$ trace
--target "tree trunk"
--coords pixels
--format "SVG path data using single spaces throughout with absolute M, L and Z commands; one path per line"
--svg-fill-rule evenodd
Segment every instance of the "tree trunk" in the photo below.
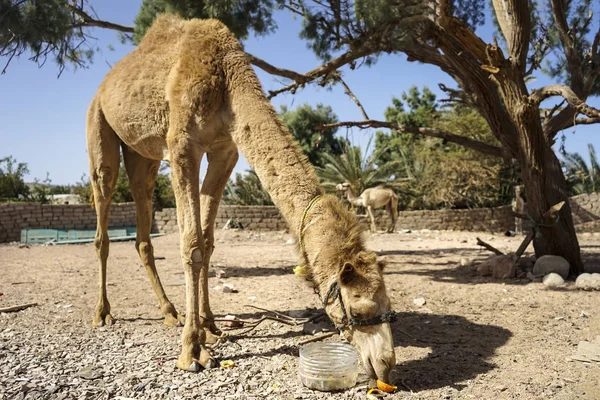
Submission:
M 540 236 L 534 238 L 534 246 L 536 257 L 540 257 L 544 255 L 556 255 L 564 258 L 570 263 L 570 276 L 576 276 L 583 272 L 583 264 L 581 259 L 579 243 L 575 231 L 568 198 L 566 194 L 566 182 L 558 158 L 550 145 L 545 143 L 540 146 L 534 146 L 530 148 L 528 154 L 524 154 L 525 159 L 522 168 L 521 176 L 527 197 L 527 206 L 528 214 L 537 222 L 543 224 L 539 229 Z M 564 200 L 565 204 L 558 215 L 558 220 L 542 221 L 542 216 L 550 207 Z M 539 160 L 540 164 L 535 160 Z

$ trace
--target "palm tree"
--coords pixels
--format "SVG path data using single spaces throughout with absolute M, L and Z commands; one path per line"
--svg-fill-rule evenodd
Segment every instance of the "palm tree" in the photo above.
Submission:
M 567 182 L 567 188 L 570 195 L 575 195 L 585 193 L 591 193 L 600 191 L 600 169 L 594 146 L 590 143 L 588 147 L 590 162 L 589 166 L 579 153 L 571 153 L 563 152 L 562 154 L 564 159 L 562 163 L 563 168 Z
M 324 168 L 317 168 L 317 172 L 321 179 L 322 183 L 326 190 L 334 191 L 336 184 L 347 182 L 350 186 L 354 193 L 358 195 L 368 188 L 389 182 L 395 171 L 397 171 L 399 162 L 395 161 L 379 166 L 375 164 L 376 157 L 369 157 L 365 160 L 360 148 L 354 146 L 348 148 L 343 154 L 339 155 L 324 154 L 325 164 Z

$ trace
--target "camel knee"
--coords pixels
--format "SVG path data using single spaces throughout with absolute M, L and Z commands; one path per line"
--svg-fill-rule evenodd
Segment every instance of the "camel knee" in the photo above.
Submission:
M 118 174 L 118 170 L 113 172 L 112 167 L 104 166 L 96 169 L 95 170 L 92 175 L 92 181 L 97 189 L 99 190 L 103 198 L 106 199 L 110 198 L 114 187 L 114 183 L 116 180 L 116 175 Z
M 152 257 L 153 253 L 153 248 L 152 244 L 146 241 L 139 241 L 141 242 L 136 242 L 136 250 L 143 261 L 147 261 L 148 260 Z
M 97 256 L 105 261 L 108 257 L 109 245 L 109 239 L 107 234 L 99 233 L 101 234 L 97 234 L 94 240 L 94 245 L 96 252 Z

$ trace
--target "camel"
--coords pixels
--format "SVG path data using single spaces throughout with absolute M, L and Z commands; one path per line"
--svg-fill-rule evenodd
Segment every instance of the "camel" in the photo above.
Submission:
M 376 227 L 374 215 L 374 210 L 381 207 L 385 206 L 387 211 L 391 218 L 391 224 L 387 230 L 388 234 L 394 232 L 398 216 L 398 196 L 390 189 L 385 188 L 381 186 L 365 189 L 358 198 L 354 193 L 348 182 L 336 185 L 336 190 L 345 194 L 348 200 L 352 205 L 366 207 L 371 223 L 370 228 L 372 232 L 376 232 Z
M 217 365 L 205 344 L 215 343 L 220 334 L 209 305 L 208 270 L 214 247 L 215 218 L 222 194 L 238 158 L 238 149 L 242 152 L 299 240 L 299 253 L 314 289 L 323 297 L 323 305 L 328 316 L 359 351 L 364 365 L 371 377 L 387 381 L 396 361 L 390 323 L 394 316 L 383 278 L 384 263 L 365 247 L 359 222 L 335 196 L 324 195 L 314 170 L 268 100 L 239 42 L 224 24 L 216 20 L 184 20 L 177 16 L 164 14 L 157 18 L 137 48 L 113 66 L 99 87 L 88 109 L 86 127 L 90 174 L 97 220 L 97 230 L 94 242 L 99 264 L 99 297 L 92 324 L 96 327 L 114 322 L 106 290 L 107 262 L 109 251 L 108 222 L 109 208 L 119 169 L 119 152 L 121 148 L 137 211 L 136 248 L 159 301 L 165 324 L 172 326 L 183 323 L 180 354 L 175 365 L 180 369 L 194 372 Z M 150 235 L 153 190 L 160 160 L 169 161 L 176 202 L 181 254 L 186 284 L 186 311 L 184 319 L 167 298 L 156 270 Z M 209 163 L 201 189 L 199 182 L 200 161 L 205 154 Z

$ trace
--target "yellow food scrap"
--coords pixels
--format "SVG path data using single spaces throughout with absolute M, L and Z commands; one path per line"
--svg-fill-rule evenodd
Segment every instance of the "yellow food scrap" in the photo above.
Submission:
M 223 362 L 222 360 L 220 364 L 222 368 L 232 368 L 236 365 L 235 364 L 232 360 L 224 360 Z
M 397 386 L 394 386 L 386 383 L 377 379 L 377 387 L 378 389 L 387 393 L 391 393 L 395 391 L 397 388 Z
M 296 276 L 303 277 L 307 275 L 308 275 L 308 268 L 304 265 L 299 265 L 295 267 L 293 271 Z
M 370 388 L 372 389 L 369 389 L 366 395 L 367 400 L 379 400 L 382 395 L 382 394 L 380 390 L 375 388 Z M 380 395 L 378 396 L 375 395 Z

